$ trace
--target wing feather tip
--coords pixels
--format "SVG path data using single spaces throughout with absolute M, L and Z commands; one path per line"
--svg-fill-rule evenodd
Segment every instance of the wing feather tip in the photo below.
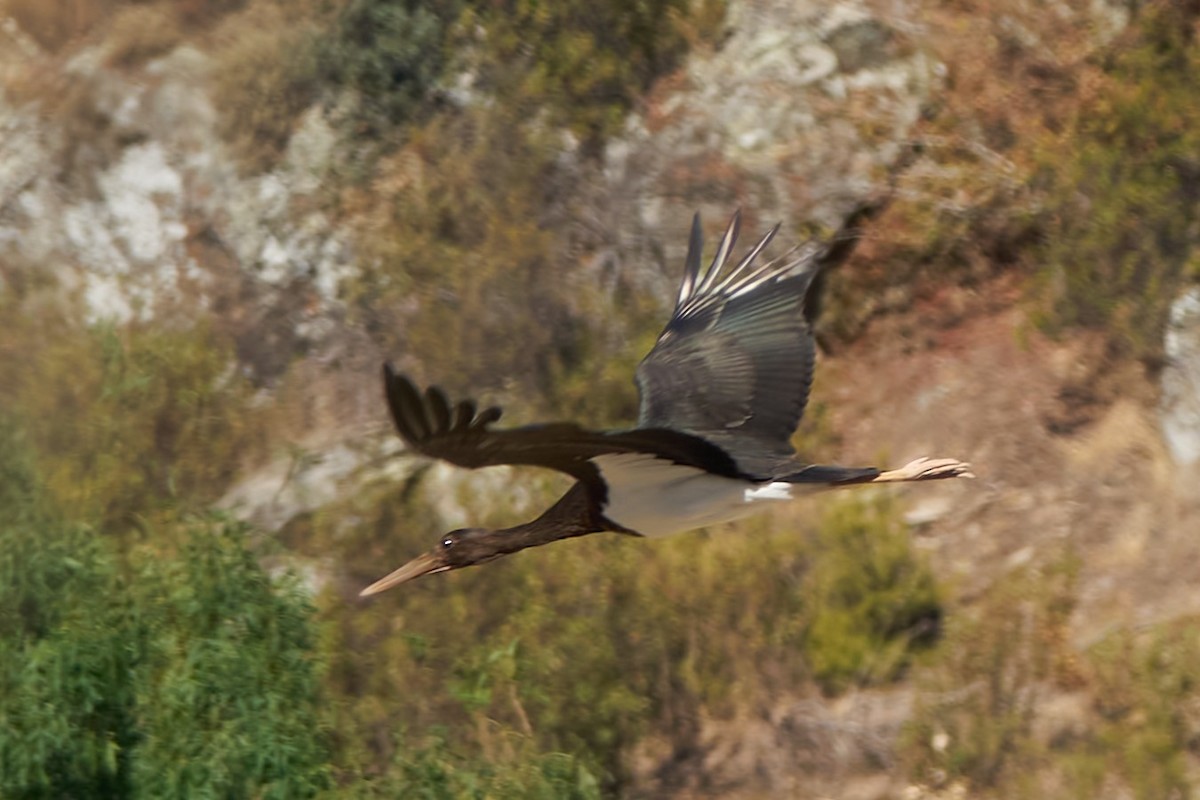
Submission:
M 451 411 L 449 401 L 444 391 L 438 387 L 432 385 L 426 388 L 425 397 L 425 405 L 432 424 L 432 434 L 439 435 L 448 432 L 451 426 Z
M 411 445 L 429 437 L 432 432 L 424 402 L 420 393 L 410 378 L 394 369 L 390 363 L 384 363 L 385 390 L 387 403 L 398 432 Z

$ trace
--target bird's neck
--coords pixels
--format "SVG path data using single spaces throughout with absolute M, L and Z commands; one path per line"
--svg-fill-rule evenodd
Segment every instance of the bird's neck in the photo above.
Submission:
M 603 531 L 604 527 L 600 525 L 585 487 L 577 483 L 558 501 L 538 518 L 530 522 L 500 531 L 504 554 L 561 540 Z

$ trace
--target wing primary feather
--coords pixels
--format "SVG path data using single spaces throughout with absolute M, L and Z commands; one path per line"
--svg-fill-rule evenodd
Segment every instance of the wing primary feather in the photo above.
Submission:
M 425 402 L 432 424 L 432 432 L 436 435 L 445 433 L 450 429 L 451 417 L 449 400 L 444 392 L 436 386 L 429 386 L 425 394 Z
M 396 428 L 402 439 L 410 443 L 413 439 L 413 432 L 402 409 L 402 402 L 398 385 L 398 377 L 388 362 L 383 365 L 385 392 L 388 408 Z
M 719 293 L 735 282 L 743 278 L 753 277 L 757 272 L 764 272 L 769 269 L 777 262 L 773 261 L 767 264 L 760 270 L 753 272 L 744 277 L 743 272 L 748 269 L 755 259 L 770 242 L 774 237 L 780 228 L 778 222 L 729 273 L 727 277 L 717 286 L 713 289 L 713 293 Z
M 497 421 L 501 418 L 502 414 L 501 407 L 492 406 L 479 413 L 472 427 L 481 428 Z
M 754 270 L 746 270 L 751 261 L 770 240 L 779 227 L 775 227 L 743 261 L 739 263 L 720 285 L 702 291 L 693 296 L 685 305 L 677 309 L 676 317 L 696 315 L 711 307 L 726 302 L 730 299 L 755 289 L 764 284 L 787 277 L 793 272 L 800 274 L 799 269 L 809 267 L 812 263 L 812 252 L 805 252 L 796 257 L 791 257 L 803 249 L 804 245 L 793 246 L 781 256 Z
M 760 269 L 747 275 L 741 276 L 741 280 L 728 287 L 721 286 L 727 296 L 735 296 L 751 290 L 764 283 L 786 277 L 792 272 L 812 264 L 811 253 L 805 253 L 795 258 L 791 257 L 802 249 L 803 245 L 798 245 L 791 248 L 780 257 L 771 261 Z
M 459 402 L 455 409 L 454 418 L 451 429 L 457 431 L 463 430 L 469 427 L 475 416 L 476 406 L 474 402 L 468 399 Z
M 727 259 L 736 241 L 740 228 L 740 209 L 735 211 L 725 232 L 718 246 L 717 251 L 701 285 L 697 290 L 698 294 L 708 294 L 716 282 L 722 267 Z
M 411 443 L 418 442 L 429 437 L 430 433 L 429 425 L 425 417 L 422 399 L 416 388 L 408 378 L 393 372 L 389 381 L 389 393 L 393 399 L 392 407 L 397 424 L 405 438 Z
M 699 212 L 695 212 L 693 219 L 685 265 L 684 276 L 681 284 L 677 302 L 677 306 L 682 306 L 692 294 L 696 284 L 700 269 L 703 246 L 703 234 Z

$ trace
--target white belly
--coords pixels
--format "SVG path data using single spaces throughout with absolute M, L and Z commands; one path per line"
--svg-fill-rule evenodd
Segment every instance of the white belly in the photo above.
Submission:
M 792 485 L 780 482 L 755 483 L 712 475 L 702 470 L 677 464 L 648 454 L 633 453 L 600 456 L 592 459 L 608 487 L 608 503 L 604 511 L 606 518 L 627 529 L 652 538 L 735 520 L 761 510 L 771 501 L 786 501 L 792 498 Z

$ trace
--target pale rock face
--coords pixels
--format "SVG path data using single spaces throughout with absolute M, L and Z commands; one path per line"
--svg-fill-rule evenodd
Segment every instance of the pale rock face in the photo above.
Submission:
M 1181 465 L 1200 465 L 1200 288 L 1193 288 L 1180 296 L 1172 306 L 1169 323 L 1164 342 L 1167 363 L 1162 375 L 1161 425 L 1164 437 L 1174 460 Z
M 61 220 L 66 241 L 75 251 L 73 260 L 83 268 L 84 300 L 91 321 L 106 319 L 125 322 L 135 316 L 144 319 L 152 316 L 157 297 L 178 298 L 180 266 L 187 256 L 181 249 L 187 230 L 181 219 L 183 188 L 181 174 L 169 165 L 163 145 L 153 141 L 127 147 L 115 165 L 96 176 L 101 199 L 67 204 Z
M 215 294 L 252 298 L 251 314 L 303 292 L 309 315 L 337 314 L 341 284 L 357 273 L 349 244 L 319 212 L 294 220 L 291 210 L 295 198 L 320 191 L 325 168 L 332 156 L 336 137 L 318 108 L 303 116 L 292 143 L 277 169 L 265 175 L 241 175 L 215 129 L 217 117 L 207 87 L 208 57 L 187 45 L 147 66 L 145 77 L 136 79 L 104 67 L 98 51 L 84 50 L 65 69 L 86 91 L 87 112 L 105 122 L 93 138 L 68 140 L 64 121 L 33 107 L 14 108 L 0 92 L 0 258 L 28 269 L 50 271 L 63 291 L 79 293 L 87 320 L 123 322 L 167 317 L 182 322 L 205 315 Z M 219 249 L 225 258 L 194 257 L 196 237 Z M 38 58 L 9 49 L 6 59 Z M 237 284 L 250 284 L 255 292 L 230 291 Z
M 411 463 L 391 458 L 400 448 L 397 440 L 383 438 L 339 443 L 314 452 L 298 449 L 287 457 L 281 458 L 244 477 L 218 502 L 217 506 L 267 531 L 276 532 L 298 515 L 310 512 L 336 501 L 361 482 L 378 477 L 368 467 L 373 463 L 382 462 L 392 469 L 408 469 L 400 475 L 387 475 L 394 480 L 401 480 L 411 474 Z
M 831 227 L 873 190 L 912 135 L 925 101 L 941 85 L 938 65 L 919 48 L 911 45 L 867 4 L 853 0 L 830 3 L 807 0 L 749 0 L 731 3 L 727 19 L 729 35 L 713 53 L 694 53 L 683 69 L 683 80 L 652 99 L 645 114 L 630 117 L 625 133 L 606 148 L 604 193 L 615 241 L 606 243 L 648 291 L 669 295 L 686 247 L 686 232 L 693 210 L 702 211 L 710 226 L 722 225 L 736 206 L 761 227 L 783 220 L 790 227 L 809 220 Z
M 693 210 L 702 211 L 710 230 L 724 223 L 732 209 L 739 206 L 757 230 L 780 220 L 793 231 L 807 221 L 834 229 L 852 208 L 882 187 L 886 174 L 918 132 L 922 110 L 939 92 L 948 71 L 930 55 L 924 4 L 902 0 L 875 3 L 862 0 L 730 0 L 726 21 L 727 37 L 711 52 L 695 51 L 667 89 L 651 94 L 644 112 L 630 116 L 624 133 L 606 146 L 602 183 L 596 187 L 610 234 L 595 248 L 604 255 L 596 264 L 613 263 L 668 303 L 686 250 L 686 233 Z M 1062 4 L 1061 14 L 1086 16 L 1094 26 L 1097 47 L 1114 37 L 1129 21 L 1127 5 L 1111 0 L 1095 0 L 1089 4 Z M 1026 35 L 1037 48 L 1054 48 L 1035 31 Z

